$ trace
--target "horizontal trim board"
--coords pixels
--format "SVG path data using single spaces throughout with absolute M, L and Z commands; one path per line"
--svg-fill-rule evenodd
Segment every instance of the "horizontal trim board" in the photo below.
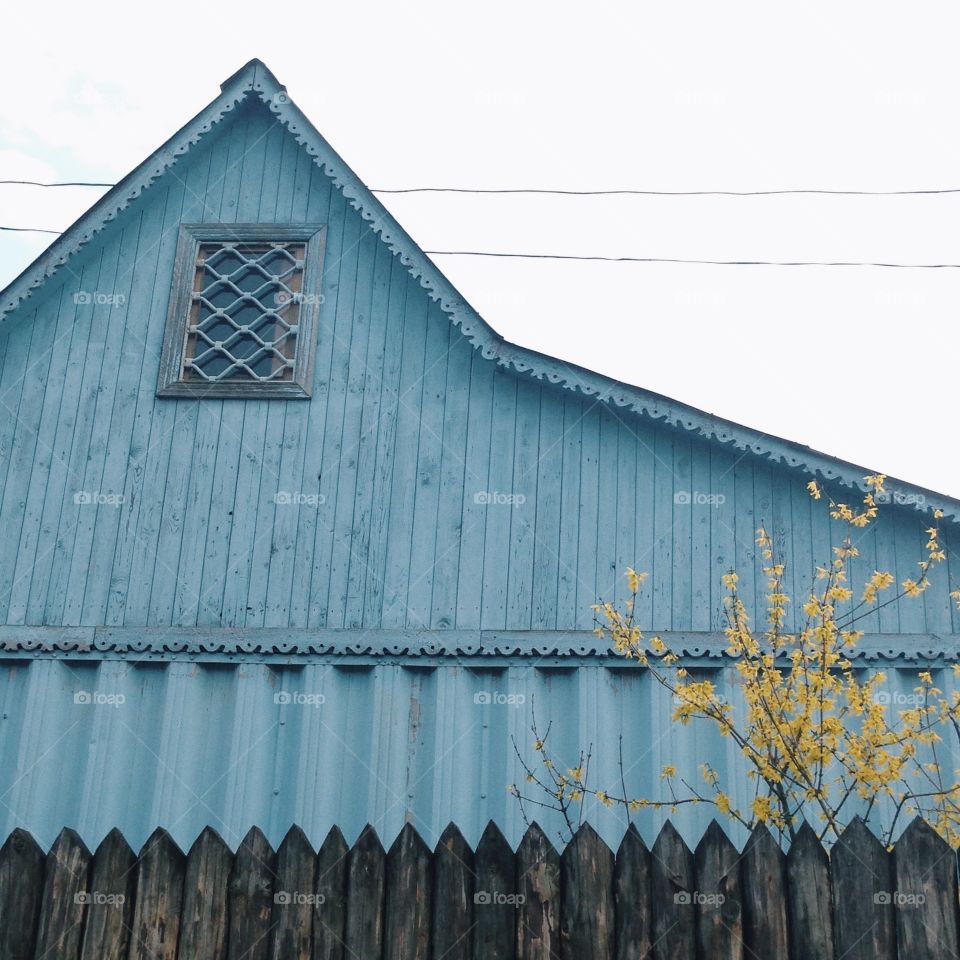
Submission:
M 587 631 L 513 631 L 467 630 L 425 631 L 337 629 L 255 628 L 251 629 L 168 627 L 72 627 L 0 625 L 0 654 L 3 658 L 44 655 L 65 656 L 139 655 L 142 659 L 213 658 L 227 663 L 235 658 L 297 662 L 319 657 L 354 658 L 359 663 L 375 663 L 387 658 L 408 658 L 421 663 L 434 661 L 439 665 L 452 660 L 463 663 L 501 659 L 511 663 L 524 660 L 568 662 L 581 660 L 598 661 L 632 670 L 632 665 L 612 651 L 608 642 Z M 960 660 L 960 635 L 927 633 L 907 634 L 876 633 L 863 635 L 852 660 Z M 685 661 L 729 661 L 726 636 L 718 632 L 654 632 Z

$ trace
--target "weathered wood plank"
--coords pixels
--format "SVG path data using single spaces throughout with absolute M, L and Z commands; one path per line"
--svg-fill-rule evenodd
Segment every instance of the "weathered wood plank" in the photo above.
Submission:
M 894 900 L 899 960 L 946 960 L 960 956 L 957 923 L 958 900 L 956 855 L 945 841 L 924 821 L 917 816 L 896 843 L 893 855 L 895 882 Z
M 178 960 L 225 960 L 227 953 L 228 902 L 228 886 L 234 859 L 229 848 L 216 831 L 208 827 L 201 832 L 188 853 L 185 880 Z
M 696 913 L 693 897 L 696 888 L 693 855 L 669 820 L 660 831 L 651 852 L 652 869 L 651 884 L 651 896 L 653 923 L 653 957 L 657 960 L 689 960 L 696 955 Z
M 893 960 L 896 956 L 896 928 L 892 905 L 893 881 L 890 859 L 882 844 L 870 831 L 858 816 L 849 825 L 834 845 L 831 852 L 832 896 L 836 955 L 844 960 Z
M 185 856 L 167 832 L 158 828 L 146 842 L 138 857 L 138 872 L 129 960 L 175 960 L 179 935 L 185 868 Z
M 614 948 L 614 914 L 613 887 L 614 855 L 589 824 L 584 824 L 565 848 L 561 857 L 562 884 L 560 944 L 563 960 L 611 960 Z
M 476 960 L 513 960 L 516 940 L 517 909 L 514 903 L 494 902 L 491 894 L 495 891 L 516 893 L 515 855 L 497 825 L 490 820 L 482 835 L 474 858 L 475 880 L 473 898 L 472 957 Z
M 471 960 L 471 929 L 473 913 L 474 880 L 475 876 L 474 855 L 459 829 L 451 823 L 443 832 L 434 852 L 434 866 L 432 912 L 432 941 L 433 955 L 448 960 Z
M 787 891 L 790 922 L 790 960 L 834 960 L 829 859 L 814 830 L 805 822 L 800 828 L 788 851 L 786 861 Z
M 518 900 L 516 931 L 516 960 L 557 960 L 560 956 L 559 918 L 561 886 L 560 857 L 537 823 L 532 823 L 524 835 L 516 853 L 516 872 L 515 889 Z
M 386 913 L 385 930 L 387 960 L 426 960 L 429 951 L 430 931 L 432 863 L 429 849 L 409 821 L 404 826 L 387 855 Z
M 270 945 L 269 934 L 272 924 L 273 897 L 276 880 L 276 855 L 260 829 L 252 828 L 245 837 L 236 853 L 228 885 L 229 924 L 228 945 L 228 960 L 268 960 Z
M 90 901 L 88 888 L 91 854 L 75 831 L 63 829 L 46 857 L 44 885 L 38 927 L 36 954 L 46 960 L 76 960 L 82 935 L 85 907 Z
M 44 854 L 28 831 L 16 827 L 0 849 L 0 960 L 33 960 L 35 941 L 44 883 Z
M 311 960 L 312 918 L 316 898 L 315 887 L 316 856 L 311 845 L 300 827 L 292 825 L 277 851 L 277 879 L 273 902 L 274 927 L 272 937 L 271 960 Z
M 743 922 L 745 941 L 748 950 L 772 957 L 787 956 L 789 942 L 785 864 L 782 851 L 766 827 L 761 824 L 752 833 L 743 851 L 741 864 L 744 914 Z
M 632 823 L 626 832 L 617 852 L 614 875 L 616 960 L 648 960 L 652 946 L 651 885 L 651 855 L 635 827 Z
M 127 956 L 134 906 L 137 858 L 120 831 L 114 828 L 101 842 L 94 854 L 90 882 L 90 895 L 87 907 L 81 954 L 82 960 L 124 960 Z
M 347 882 L 346 944 L 348 955 L 379 960 L 383 954 L 384 907 L 386 868 L 386 855 L 377 833 L 369 824 L 363 831 L 348 855 Z
M 330 831 L 321 846 L 317 859 L 315 888 L 317 895 L 313 917 L 313 960 L 345 960 L 346 955 L 345 940 L 345 922 L 347 907 L 347 868 L 348 848 L 340 829 L 334 826 Z
M 743 923 L 741 906 L 742 894 L 739 876 L 740 855 L 716 820 L 712 820 L 696 848 L 694 856 L 696 879 L 696 889 L 692 897 L 697 909 L 697 940 L 700 956 L 718 960 L 741 960 L 744 955 Z M 772 952 L 768 956 L 782 956 Z

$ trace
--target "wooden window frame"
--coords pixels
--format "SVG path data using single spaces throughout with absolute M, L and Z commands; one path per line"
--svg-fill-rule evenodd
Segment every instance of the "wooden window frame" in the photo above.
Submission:
M 319 323 L 321 282 L 326 234 L 326 224 L 188 224 L 181 224 L 175 261 L 156 394 L 157 398 L 184 398 L 309 399 L 312 394 L 312 381 Z M 292 380 L 263 382 L 237 380 L 214 382 L 182 379 L 196 266 L 201 244 L 216 242 L 301 242 L 305 244 L 301 291 L 303 299 L 298 306 L 297 333 L 294 343 L 295 361 Z

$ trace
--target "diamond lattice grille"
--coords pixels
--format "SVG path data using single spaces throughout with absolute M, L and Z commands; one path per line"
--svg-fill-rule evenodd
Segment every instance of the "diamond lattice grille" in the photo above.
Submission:
M 241 381 L 272 382 L 293 380 L 305 253 L 304 242 L 217 242 L 200 244 L 195 269 L 183 364 L 183 379 L 188 381 L 229 382 Z

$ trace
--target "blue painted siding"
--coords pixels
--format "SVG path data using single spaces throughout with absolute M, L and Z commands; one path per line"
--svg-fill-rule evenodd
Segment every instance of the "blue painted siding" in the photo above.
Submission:
M 249 105 L 231 114 L 22 307 L 0 338 L 0 622 L 15 624 L 511 629 L 589 629 L 597 597 L 623 597 L 622 571 L 628 564 L 651 571 L 649 600 L 641 610 L 645 626 L 666 630 L 708 630 L 720 627 L 720 574 L 735 563 L 749 601 L 763 583 L 753 542 L 756 526 L 765 522 L 794 564 L 793 595 L 802 596 L 811 563 L 829 556 L 831 530 L 793 472 L 496 365 L 480 356 L 266 107 Z M 329 224 L 313 398 L 308 402 L 155 399 L 154 394 L 178 226 L 181 222 L 318 221 Z M 915 573 L 924 522 L 916 511 L 893 508 L 861 540 L 863 570 L 890 566 L 900 579 Z M 862 622 L 869 631 L 958 633 L 960 622 L 948 599 L 944 569 L 921 602 L 882 609 Z M 75 504 L 79 491 L 123 495 L 122 506 Z M 123 305 L 74 303 L 78 291 L 120 294 Z M 279 491 L 318 498 L 319 506 L 275 504 Z M 719 506 L 695 502 L 702 497 L 723 498 Z

